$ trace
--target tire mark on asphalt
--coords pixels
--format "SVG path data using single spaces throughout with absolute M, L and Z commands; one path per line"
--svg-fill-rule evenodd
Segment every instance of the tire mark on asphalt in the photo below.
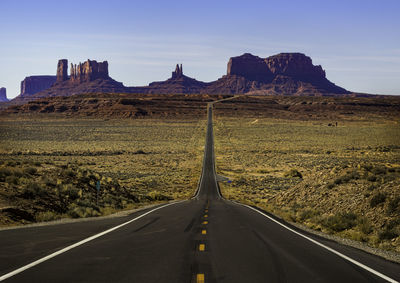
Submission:
M 195 218 L 192 218 L 191 222 L 188 224 L 184 230 L 184 232 L 189 232 L 192 228 L 195 222 Z
M 155 217 L 155 218 L 151 220 L 147 223 L 143 225 L 132 232 L 137 232 L 149 226 L 154 223 L 160 219 L 160 217 Z

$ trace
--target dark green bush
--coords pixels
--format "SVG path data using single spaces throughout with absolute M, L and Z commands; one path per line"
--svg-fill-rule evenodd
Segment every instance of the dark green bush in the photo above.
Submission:
M 7 176 L 5 180 L 5 182 L 9 184 L 18 185 L 19 183 L 19 177 L 13 176 Z
M 373 228 L 370 222 L 367 218 L 362 218 L 359 220 L 359 224 L 360 230 L 361 232 L 367 235 L 371 233 L 373 230 Z
M 39 184 L 35 182 L 31 182 L 26 185 L 26 186 L 22 191 L 21 197 L 28 199 L 33 199 L 37 197 L 42 197 L 46 195 L 47 193 L 46 189 L 45 189 Z
M 376 174 L 374 175 L 379 175 L 386 174 L 387 170 L 387 168 L 386 167 L 378 166 L 380 167 L 376 167 L 372 169 L 372 173 Z
M 332 182 L 337 185 L 344 183 L 343 178 L 341 177 L 337 178 Z
M 331 183 L 328 183 L 327 186 L 328 189 L 332 189 L 335 185 L 332 181 Z
M 286 177 L 298 178 L 302 178 L 303 177 L 301 173 L 296 169 L 292 169 L 288 171 L 283 175 Z
M 399 234 L 393 229 L 388 229 L 383 231 L 379 233 L 378 232 L 378 236 L 380 240 L 390 240 L 399 236 Z
M 66 169 L 63 171 L 63 175 L 67 177 L 72 178 L 76 176 L 76 172 L 74 170 L 70 169 Z
M 318 216 L 320 213 L 317 211 L 310 209 L 306 209 L 302 211 L 301 212 L 299 215 L 299 219 L 302 221 L 312 218 L 315 216 Z
M 337 185 L 346 183 L 354 179 L 359 179 L 360 177 L 359 173 L 357 171 L 353 171 L 339 177 L 334 180 L 334 184 L 336 184 Z
M 370 205 L 371 207 L 375 207 L 379 204 L 385 202 L 386 198 L 386 194 L 379 192 L 373 196 L 370 200 Z
M 33 175 L 37 173 L 37 169 L 33 167 L 28 167 L 24 168 L 23 172 L 26 174 Z
M 69 186 L 67 191 L 66 192 L 66 193 L 69 197 L 71 200 L 75 200 L 75 199 L 79 198 L 79 189 L 72 185 L 70 186 Z
M 156 200 L 161 201 L 166 200 L 170 200 L 174 199 L 170 197 L 162 194 L 162 193 L 155 191 L 149 192 L 147 196 L 151 199 L 149 200 Z
M 400 212 L 400 197 L 396 197 L 392 199 L 391 199 L 388 204 L 387 211 L 388 214 L 391 214 L 396 212 Z
M 340 213 L 333 216 L 328 217 L 322 220 L 321 223 L 322 225 L 331 230 L 337 232 L 343 231 L 349 229 L 353 227 L 357 224 L 357 215 L 353 213 L 349 212 L 351 213 Z

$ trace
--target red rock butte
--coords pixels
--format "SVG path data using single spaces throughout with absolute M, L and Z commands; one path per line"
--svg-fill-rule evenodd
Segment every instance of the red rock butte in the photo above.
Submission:
M 282 53 L 265 58 L 261 58 L 248 53 L 239 56 L 230 58 L 227 65 L 227 73 L 216 81 L 208 82 L 199 81 L 183 74 L 182 64 L 177 64 L 170 78 L 164 81 L 152 82 L 148 86 L 134 87 L 126 87 L 121 83 L 114 80 L 109 76 L 107 61 L 99 62 L 89 59 L 83 63 L 70 65 L 70 72 L 68 76 L 68 59 L 62 59 L 58 62 L 56 76 L 29 77 L 35 79 L 24 80 L 24 92 L 21 86 L 21 96 L 25 98 L 29 95 L 31 99 L 50 96 L 65 96 L 84 93 L 99 93 L 110 92 L 152 94 L 241 94 L 264 95 L 284 95 L 307 96 L 339 95 L 350 94 L 346 89 L 337 86 L 326 78 L 326 74 L 320 65 L 313 65 L 311 58 L 301 53 Z M 31 91 L 25 91 L 30 88 L 31 83 Z

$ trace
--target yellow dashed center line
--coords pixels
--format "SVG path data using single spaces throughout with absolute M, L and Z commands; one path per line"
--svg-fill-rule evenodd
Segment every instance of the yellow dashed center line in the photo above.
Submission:
M 202 223 L 203 225 L 207 225 L 208 223 L 208 221 L 203 221 Z
M 200 244 L 199 247 L 199 251 L 205 251 L 205 244 Z
M 205 278 L 204 274 L 197 274 L 196 281 L 198 283 L 205 283 Z
M 205 213 L 204 218 L 207 218 L 209 216 L 206 214 Z
M 207 232 L 204 228 L 201 232 L 201 234 L 205 235 L 206 233 L 207 235 Z

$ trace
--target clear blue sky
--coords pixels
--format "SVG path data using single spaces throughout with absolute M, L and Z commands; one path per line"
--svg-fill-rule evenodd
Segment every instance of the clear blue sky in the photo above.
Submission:
M 47 74 L 55 74 L 58 59 L 65 58 L 75 63 L 88 59 L 108 60 L 110 76 L 128 86 L 146 85 L 151 81 L 168 79 L 176 63 L 183 63 L 184 74 L 205 81 L 212 81 L 226 73 L 226 65 L 229 57 L 249 52 L 264 58 L 282 52 L 301 52 L 311 57 L 314 64 L 322 65 L 331 81 L 352 91 L 400 95 L 400 0 L 342 0 L 244 1 L 225 0 L 177 1 L 79 0 L 58 1 L 54 0 L 0 0 L 0 87 L 6 87 L 9 98 L 18 95 L 20 82 L 25 76 Z

